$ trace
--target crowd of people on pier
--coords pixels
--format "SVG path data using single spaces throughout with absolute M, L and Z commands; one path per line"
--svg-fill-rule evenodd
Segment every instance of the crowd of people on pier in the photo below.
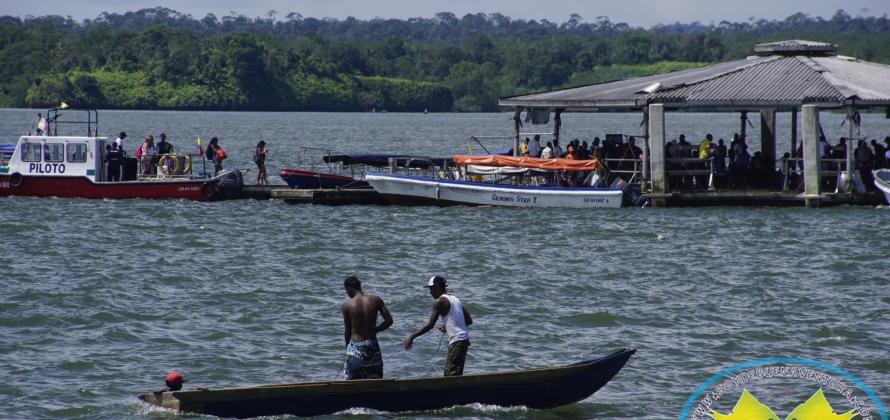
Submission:
M 721 187 L 738 188 L 752 187 L 770 189 L 787 187 L 800 190 L 802 177 L 802 143 L 792 154 L 787 152 L 779 159 L 778 166 L 759 150 L 751 154 L 748 150 L 748 145 L 744 135 L 734 134 L 728 147 L 722 137 L 714 143 L 713 137 L 709 132 L 698 145 L 690 144 L 683 134 L 666 145 L 667 168 L 681 174 L 671 178 L 672 184 L 681 188 L 705 184 L 706 180 L 700 173 L 702 169 L 713 173 Z M 890 168 L 890 135 L 882 143 L 875 139 L 868 142 L 863 139 L 857 140 L 853 156 L 853 169 L 858 171 L 866 188 L 872 188 L 872 169 Z M 834 146 L 822 135 L 818 149 L 822 170 L 839 172 L 845 169 L 848 140 L 841 136 Z M 836 177 L 823 177 L 824 187 L 833 189 L 836 185 Z M 682 175 L 685 170 L 690 175 Z
M 690 143 L 683 134 L 665 144 L 666 167 L 672 188 L 683 189 L 708 188 L 711 181 L 721 188 L 730 188 L 801 189 L 802 171 L 802 144 L 792 153 L 785 152 L 777 164 L 761 151 L 749 152 L 746 135 L 734 133 L 728 143 L 723 138 L 715 139 L 709 132 L 696 144 Z M 633 136 L 613 136 L 606 142 L 595 136 L 590 143 L 575 138 L 563 148 L 557 138 L 543 144 L 539 134 L 531 138 L 527 137 L 519 145 L 519 155 L 545 159 L 558 158 L 574 160 L 599 159 L 604 162 L 605 170 L 619 173 L 640 171 L 643 153 Z M 872 169 L 890 168 L 890 135 L 881 142 L 873 138 L 870 142 L 863 139 L 857 140 L 853 156 L 854 169 L 858 171 L 867 189 L 872 187 Z M 820 141 L 819 150 L 822 170 L 841 172 L 845 167 L 847 139 L 841 136 L 834 146 L 823 136 Z M 563 177 L 561 184 L 566 186 L 589 185 L 581 177 Z M 825 188 L 834 188 L 837 179 L 827 176 L 823 179 Z
M 565 148 L 561 146 L 558 139 L 553 139 L 541 147 L 540 135 L 536 135 L 531 139 L 526 137 L 519 147 L 519 156 L 526 156 L 545 159 L 558 158 L 573 160 L 606 159 L 642 159 L 642 150 L 636 144 L 636 139 L 632 135 L 627 140 L 601 141 L 600 137 L 595 137 L 589 145 L 586 140 L 581 141 L 577 138 L 569 142 Z
M 628 136 L 625 142 L 624 136 L 607 136 L 607 140 L 602 140 L 598 137 L 594 137 L 590 143 L 576 139 L 570 140 L 564 149 L 557 138 L 546 142 L 542 148 L 540 135 L 536 135 L 532 138 L 526 138 L 519 144 L 518 155 L 536 158 L 549 159 L 560 158 L 570 160 L 598 160 L 602 163 L 596 171 L 583 171 L 565 172 L 555 176 L 551 175 L 545 176 L 535 182 L 542 182 L 548 185 L 567 187 L 594 186 L 596 187 L 608 185 L 610 172 L 626 173 L 628 178 L 636 171 L 640 170 L 643 154 L 642 149 L 636 145 L 636 139 L 632 136 Z M 506 154 L 513 155 L 512 149 Z

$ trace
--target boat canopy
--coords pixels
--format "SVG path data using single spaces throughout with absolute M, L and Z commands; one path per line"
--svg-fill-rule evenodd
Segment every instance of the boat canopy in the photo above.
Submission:
M 392 158 L 394 164 L 398 167 L 412 167 L 424 169 L 440 164 L 444 164 L 445 159 L 434 158 L 426 156 L 418 156 L 387 154 L 355 154 L 351 155 L 328 155 L 323 157 L 324 162 L 329 163 L 341 163 L 344 165 L 365 165 L 377 167 L 388 167 Z
M 494 167 L 512 167 L 556 171 L 554 170 L 573 171 L 590 171 L 598 169 L 601 164 L 598 159 L 586 160 L 574 160 L 557 158 L 551 159 L 545 159 L 529 157 L 499 156 L 501 155 L 476 156 L 468 155 L 455 155 L 453 158 L 455 165 L 472 165 Z

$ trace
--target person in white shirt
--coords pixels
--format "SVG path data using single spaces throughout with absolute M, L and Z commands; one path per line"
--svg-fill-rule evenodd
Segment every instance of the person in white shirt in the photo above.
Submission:
M 832 147 L 831 146 L 825 138 L 826 137 L 821 137 L 819 145 L 820 145 L 819 150 L 819 155 L 820 159 L 829 157 L 829 153 L 830 153 Z
M 549 159 L 553 158 L 552 143 L 548 141 L 546 145 L 543 149 L 541 153 L 540 158 L 545 159 Z
M 126 139 L 127 135 L 126 133 L 122 131 L 119 135 L 117 139 L 115 140 L 115 144 L 119 149 L 124 150 L 124 140 Z
M 435 300 L 429 320 L 422 328 L 408 336 L 402 343 L 406 351 L 410 351 L 416 338 L 428 332 L 433 328 L 440 317 L 445 325 L 440 330 L 447 333 L 449 337 L 449 345 L 444 372 L 444 376 L 459 376 L 463 374 L 467 351 L 470 344 L 467 328 L 473 321 L 468 311 L 457 297 L 453 295 L 446 294 L 446 282 L 444 277 L 438 276 L 432 276 L 427 283 L 430 293 Z

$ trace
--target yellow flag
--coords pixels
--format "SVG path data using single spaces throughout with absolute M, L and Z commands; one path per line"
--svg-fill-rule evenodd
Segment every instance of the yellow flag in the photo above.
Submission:
M 61 101 L 61 103 L 59 107 L 61 109 L 66 109 L 70 106 L 68 104 L 63 101 Z

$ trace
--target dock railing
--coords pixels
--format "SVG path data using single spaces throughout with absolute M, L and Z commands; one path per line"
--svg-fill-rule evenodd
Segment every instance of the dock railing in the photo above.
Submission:
M 843 187 L 842 177 L 847 168 L 846 159 L 821 158 L 820 160 L 820 183 L 829 190 L 833 190 L 836 193 L 841 192 Z M 804 179 L 802 158 L 793 158 L 789 159 L 784 159 L 780 164 L 781 187 L 782 191 L 803 191 Z
M 642 159 L 612 158 L 606 158 L 604 160 L 611 174 L 616 175 L 630 175 L 627 177 L 622 177 L 626 182 L 630 183 L 639 182 L 642 178 Z
M 715 190 L 714 182 L 715 174 L 713 162 L 714 158 L 710 157 L 705 159 L 695 158 L 669 158 L 665 160 L 667 165 L 666 174 L 671 189 L 697 189 L 699 186 L 698 177 L 707 176 L 707 181 L 703 184 L 705 189 L 710 190 Z M 679 180 L 679 185 L 674 185 L 675 180 Z

